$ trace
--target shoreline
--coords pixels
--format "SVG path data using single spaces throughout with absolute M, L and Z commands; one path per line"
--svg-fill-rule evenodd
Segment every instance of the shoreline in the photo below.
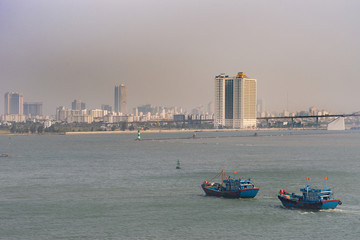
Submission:
M 327 131 L 326 129 L 302 128 L 285 129 L 283 128 L 267 128 L 265 129 L 157 129 L 141 130 L 141 134 L 152 133 L 187 133 L 210 132 L 250 132 L 254 133 L 259 132 L 268 132 L 275 131 L 279 132 L 298 131 Z M 16 133 L 12 133 L 0 132 L 0 135 L 17 136 L 43 135 L 70 135 L 68 136 L 77 135 L 83 135 L 118 134 L 137 134 L 139 130 L 129 130 L 123 131 L 120 130 L 116 131 L 98 131 L 76 132 L 64 132 L 44 133 L 40 134 L 36 133 L 33 134 L 29 133 L 22 133 L 24 134 Z M 344 131 L 349 130 L 348 128 Z
M 301 128 L 293 129 L 272 128 L 270 129 L 179 129 L 181 130 L 175 129 L 169 129 L 161 130 L 163 129 L 143 130 L 141 132 L 142 134 L 147 133 L 186 133 L 207 132 L 259 132 L 280 131 L 297 131 L 316 130 L 314 131 L 327 130 L 325 129 L 310 129 L 312 128 L 306 129 Z M 139 130 L 134 130 L 132 131 L 129 130 L 125 131 L 105 131 L 83 132 L 66 132 L 62 134 L 64 135 L 86 135 L 107 134 L 137 134 Z

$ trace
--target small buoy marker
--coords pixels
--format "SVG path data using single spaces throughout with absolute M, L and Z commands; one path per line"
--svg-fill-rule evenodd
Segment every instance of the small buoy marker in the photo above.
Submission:
M 139 129 L 138 132 L 137 139 L 135 139 L 140 141 L 141 139 L 140 131 Z
M 180 162 L 180 160 L 177 160 L 176 170 L 177 169 L 181 169 Z

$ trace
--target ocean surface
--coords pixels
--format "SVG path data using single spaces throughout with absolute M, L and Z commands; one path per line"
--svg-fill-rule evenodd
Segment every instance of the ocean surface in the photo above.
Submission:
M 9 157 L 0 157 L 0 239 L 230 239 L 360 239 L 360 131 L 346 132 L 304 131 L 259 132 L 257 137 L 253 132 L 197 132 L 197 138 L 191 139 L 193 133 L 178 133 L 142 134 L 142 138 L 154 140 L 134 141 L 137 135 L 127 134 L 101 135 L 42 135 L 16 136 L 0 135 L 0 153 L 7 153 Z M 307 176 L 313 186 L 323 186 L 325 175 L 329 178 L 327 185 L 344 204 L 334 210 L 318 211 L 294 210 L 283 208 L 277 197 L 280 188 L 284 188 L 289 192 L 299 193 L 299 188 L 304 186 Z M 227 199 L 205 196 L 200 186 L 205 179 L 209 180 L 223 169 L 228 173 L 238 172 L 237 177 L 252 178 L 260 190 L 255 199 Z M 180 160 L 182 169 L 176 170 L 176 160 Z

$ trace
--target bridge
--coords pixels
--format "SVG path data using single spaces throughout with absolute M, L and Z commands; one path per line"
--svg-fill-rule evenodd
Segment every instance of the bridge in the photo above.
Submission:
M 287 116 L 269 117 L 257 117 L 257 120 L 262 120 L 279 119 L 286 119 L 303 118 L 325 118 L 342 117 L 347 117 L 356 116 L 360 116 L 360 112 L 354 112 L 356 113 L 348 114 L 332 114 L 320 115 L 316 115 L 298 116 Z
M 267 121 L 267 125 L 269 125 L 269 120 L 283 119 L 287 119 L 291 120 L 291 126 L 294 127 L 294 119 L 299 119 L 314 118 L 316 122 L 316 127 L 320 126 L 319 125 L 319 118 L 332 118 L 347 117 L 360 116 L 360 112 L 354 112 L 356 113 L 348 114 L 334 114 L 316 115 L 297 116 L 287 116 L 269 117 L 258 117 L 257 120 L 265 120 Z
M 269 120 L 285 119 L 289 119 L 291 122 L 292 127 L 294 127 L 294 119 L 306 119 L 311 118 L 315 119 L 316 123 L 316 126 L 319 126 L 319 119 L 324 118 L 328 118 L 349 117 L 356 117 L 360 116 L 360 111 L 355 113 L 347 114 L 328 114 L 322 115 L 292 116 L 288 116 L 266 117 L 257 117 L 257 120 L 266 120 L 268 125 L 269 125 Z M 169 124 L 174 123 L 181 123 L 185 124 L 185 123 L 193 125 L 200 125 L 204 123 L 210 123 L 214 122 L 214 119 L 203 119 L 200 114 L 200 118 L 193 119 L 193 118 L 190 114 L 187 119 L 177 120 L 166 119 L 158 120 L 143 121 L 125 122 L 128 124 L 140 125 L 145 124 L 155 124 L 160 125 L 158 124 L 165 123 Z

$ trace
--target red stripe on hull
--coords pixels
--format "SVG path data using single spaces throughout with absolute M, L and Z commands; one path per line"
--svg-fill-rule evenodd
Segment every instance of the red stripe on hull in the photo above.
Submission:
M 216 190 L 208 188 L 203 185 L 202 186 L 203 189 L 207 195 L 216 196 L 227 198 L 252 198 L 256 196 L 257 192 L 256 193 L 254 196 L 241 196 L 241 192 L 255 191 L 259 191 L 259 188 L 245 189 L 240 189 L 236 191 L 224 191 Z
M 250 189 L 242 189 L 239 191 L 248 191 L 255 190 L 259 190 L 259 188 L 252 188 Z
M 329 202 L 340 202 L 340 199 L 334 199 L 332 200 L 325 200 L 321 201 L 324 203 Z

